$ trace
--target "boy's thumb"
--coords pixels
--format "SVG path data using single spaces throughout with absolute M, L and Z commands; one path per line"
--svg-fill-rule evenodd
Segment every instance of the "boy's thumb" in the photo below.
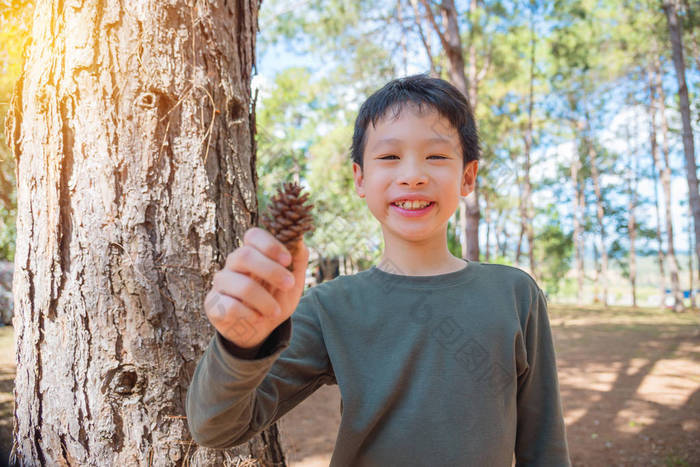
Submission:
M 296 251 L 292 263 L 292 272 L 295 278 L 295 285 L 298 287 L 300 283 L 303 289 L 306 277 L 306 270 L 308 265 L 309 255 L 310 255 L 309 250 L 302 239 L 300 239 L 296 247 Z

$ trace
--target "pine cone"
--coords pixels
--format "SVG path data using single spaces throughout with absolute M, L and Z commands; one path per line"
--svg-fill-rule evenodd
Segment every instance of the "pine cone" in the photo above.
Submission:
M 297 183 L 287 183 L 278 189 L 277 193 L 272 199 L 267 213 L 263 215 L 261 220 L 266 229 L 285 245 L 293 256 L 296 254 L 296 244 L 305 232 L 314 230 L 313 219 L 310 213 L 313 203 L 305 204 L 309 195 L 305 193 L 300 196 L 301 188 Z M 289 270 L 292 267 L 290 263 Z

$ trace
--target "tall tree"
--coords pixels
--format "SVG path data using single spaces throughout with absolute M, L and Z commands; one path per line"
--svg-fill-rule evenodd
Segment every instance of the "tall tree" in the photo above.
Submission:
M 637 234 L 637 221 L 635 213 L 638 203 L 639 168 L 638 159 L 636 152 L 632 147 L 629 126 L 625 126 L 627 146 L 627 157 L 629 161 L 627 165 L 627 172 L 625 176 L 627 187 L 628 204 L 627 207 L 628 223 L 627 227 L 629 243 L 628 264 L 629 262 L 629 278 L 631 286 L 632 303 L 633 307 L 637 308 L 637 269 L 636 258 L 637 252 L 636 248 Z
M 657 101 L 653 76 L 653 69 L 650 63 L 647 67 L 647 76 L 649 95 L 648 105 L 649 121 L 650 152 L 652 160 L 652 174 L 654 190 L 654 200 L 656 220 L 657 258 L 659 270 L 659 279 L 658 277 L 660 306 L 664 306 L 665 301 L 666 285 L 665 262 L 666 264 L 666 251 L 663 245 L 663 239 L 661 227 L 660 200 L 658 191 L 660 162 L 658 152 L 657 127 L 657 123 L 656 119 L 657 113 L 656 105 Z
M 591 129 L 590 116 L 586 110 L 586 124 L 587 130 L 586 143 L 588 160 L 587 161 L 590 165 L 591 175 L 595 196 L 596 217 L 598 222 L 598 235 L 596 236 L 598 252 L 601 254 L 601 262 L 597 271 L 596 286 L 602 286 L 602 302 L 605 307 L 608 303 L 608 250 L 606 242 L 607 238 L 605 223 L 605 201 L 603 195 L 601 177 L 599 167 L 599 154 L 594 145 L 594 140 Z
M 573 246 L 575 254 L 576 264 L 576 273 L 577 285 L 576 292 L 577 302 L 581 303 L 585 275 L 584 256 L 584 221 L 585 203 L 584 184 L 581 174 L 581 161 L 579 152 L 573 149 L 570 173 L 570 179 L 573 187 L 574 193 L 572 197 L 573 237 Z
M 661 63 L 656 55 L 652 59 L 654 87 L 654 93 L 657 97 L 656 102 L 658 106 L 661 126 L 663 164 L 660 168 L 660 175 L 664 196 L 667 249 L 667 254 L 672 294 L 674 311 L 681 311 L 683 307 L 683 299 L 680 285 L 679 272 L 680 268 L 675 250 L 674 224 L 672 214 L 671 174 L 670 157 L 669 131 L 666 113 L 666 97 L 663 86 Z
M 698 190 L 697 169 L 695 158 L 693 134 L 692 130 L 688 92 L 685 73 L 685 65 L 683 49 L 681 25 L 678 19 L 677 11 L 679 7 L 677 0 L 663 0 L 663 6 L 667 19 L 673 59 L 678 86 L 678 93 L 682 126 L 682 137 L 685 159 L 686 175 L 688 186 L 688 197 L 694 222 L 696 254 L 700 269 L 700 194 Z
M 185 393 L 197 362 L 214 332 L 200 309 L 212 277 L 248 228 L 257 223 L 254 132 L 254 114 L 250 114 L 250 78 L 255 59 L 258 1 L 231 3 L 216 2 L 176 3 L 157 0 L 137 5 L 114 0 L 71 2 L 38 1 L 26 62 L 11 105 L 6 135 L 16 160 L 18 187 L 18 240 L 15 261 L 17 364 L 13 461 L 20 465 L 148 465 L 220 464 L 235 454 L 250 454 L 269 463 L 284 462 L 274 426 L 242 449 L 225 452 L 196 448 L 189 435 L 184 409 Z

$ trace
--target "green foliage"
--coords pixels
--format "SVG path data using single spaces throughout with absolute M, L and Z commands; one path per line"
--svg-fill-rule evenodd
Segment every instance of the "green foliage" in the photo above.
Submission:
M 448 249 L 453 256 L 462 258 L 462 250 L 460 240 L 457 234 L 455 226 L 455 222 L 452 221 L 457 217 L 453 216 L 448 222 L 447 233 L 447 241 Z
M 14 159 L 7 145 L 3 129 L 6 118 L 13 89 L 21 74 L 22 60 L 22 54 L 29 37 L 30 25 L 34 7 L 34 2 L 30 0 L 1 0 L 0 5 L 0 189 L 3 195 L 0 199 L 0 259 L 14 260 L 16 229 L 16 187 Z M 9 206 L 5 199 L 9 199 Z
M 0 259 L 4 259 L 11 262 L 14 261 L 15 248 L 16 242 L 16 225 L 14 221 L 16 217 L 16 207 L 9 210 L 5 206 L 0 206 Z
M 548 294 L 554 295 L 558 293 L 560 283 L 569 269 L 573 250 L 573 242 L 572 233 L 565 233 L 562 228 L 559 222 L 559 216 L 555 206 L 551 204 L 547 206 L 549 221 L 539 231 L 536 236 L 535 249 L 540 275 L 540 280 L 544 283 L 544 287 Z

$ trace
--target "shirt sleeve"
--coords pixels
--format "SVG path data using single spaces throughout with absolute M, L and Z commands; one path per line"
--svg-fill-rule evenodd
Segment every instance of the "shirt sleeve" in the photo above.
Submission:
M 571 466 L 562 409 L 553 341 L 547 310 L 547 303 L 542 291 L 538 289 L 536 298 L 529 311 L 524 334 L 527 358 L 527 368 L 518 377 L 517 412 L 517 429 L 515 450 L 516 466 Z
M 314 292 L 311 288 L 301 299 L 294 314 L 271 333 L 254 359 L 244 359 L 235 356 L 225 348 L 223 338 L 217 331 L 197 365 L 187 392 L 186 411 L 188 425 L 193 439 L 202 446 L 221 449 L 236 446 L 247 441 L 265 429 L 324 384 L 334 384 L 335 380 L 325 346 L 317 313 L 319 304 Z

